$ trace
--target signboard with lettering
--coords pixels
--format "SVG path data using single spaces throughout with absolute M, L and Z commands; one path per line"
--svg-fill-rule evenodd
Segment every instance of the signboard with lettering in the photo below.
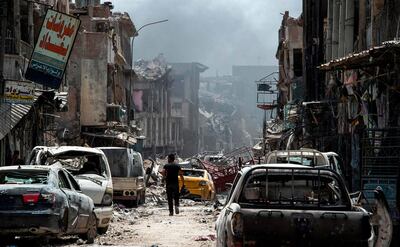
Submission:
M 57 89 L 61 83 L 66 66 L 80 25 L 80 20 L 73 16 L 58 12 L 52 9 L 48 9 L 36 44 L 29 63 L 25 76 L 25 78 L 40 84 Z
M 20 81 L 7 80 L 5 81 L 4 102 L 8 103 L 25 104 L 32 104 L 34 101 L 34 83 L 30 82 Z

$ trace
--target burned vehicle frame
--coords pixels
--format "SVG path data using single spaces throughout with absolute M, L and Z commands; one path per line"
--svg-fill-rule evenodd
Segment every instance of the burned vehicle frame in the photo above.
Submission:
M 58 162 L 71 173 L 78 182 L 84 194 L 88 195 L 93 201 L 95 205 L 95 209 L 94 211 L 96 216 L 98 233 L 103 234 L 107 231 L 110 224 L 113 212 L 112 202 L 113 196 L 113 187 L 111 173 L 109 165 L 106 156 L 101 150 L 94 148 L 75 146 L 63 146 L 55 147 L 37 146 L 32 151 L 27 162 L 30 165 L 51 165 Z
M 285 164 L 269 164 L 243 168 L 238 174 L 224 206 L 216 222 L 217 240 L 217 246 L 335 246 L 339 245 L 348 246 L 389 246 L 391 238 L 390 227 L 385 228 L 383 224 L 373 220 L 373 214 L 357 204 L 352 200 L 340 175 L 333 171 L 319 168 L 308 168 L 301 165 Z M 378 204 L 381 213 L 378 218 L 385 218 L 385 224 L 390 221 L 384 201 L 383 193 L 377 193 L 382 197 Z
M 0 168 L 0 239 L 5 240 L 12 241 L 15 236 L 46 236 L 50 235 L 55 236 L 78 234 L 82 238 L 87 240 L 87 243 L 92 243 L 97 234 L 96 223 L 96 218 L 94 214 L 94 205 L 92 199 L 81 192 L 79 186 L 71 174 L 66 170 L 62 168 L 60 164 L 50 166 L 8 166 Z

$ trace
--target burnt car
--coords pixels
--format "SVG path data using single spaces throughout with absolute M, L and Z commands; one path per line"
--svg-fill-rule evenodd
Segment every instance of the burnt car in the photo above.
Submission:
M 43 236 L 78 235 L 92 244 L 97 234 L 96 223 L 96 218 L 94 212 L 94 204 L 91 198 L 81 193 L 79 185 L 70 173 L 59 165 L 56 164 L 52 166 L 10 166 L 0 167 L 0 238 L 11 240 L 16 236 Z
M 101 149 L 87 147 L 73 146 L 55 146 L 51 147 L 37 146 L 31 151 L 28 161 L 28 165 L 51 165 L 57 163 L 59 163 L 72 174 L 79 184 L 83 193 L 91 198 L 95 204 L 95 208 L 94 212 L 97 220 L 97 229 L 99 234 L 105 234 L 109 227 L 113 213 L 112 199 L 113 201 L 113 185 L 111 173 L 107 158 Z
M 340 175 L 331 170 L 320 168 L 308 168 L 301 165 L 285 164 L 270 164 L 247 167 L 240 171 L 235 179 L 233 186 L 224 206 L 216 222 L 217 240 L 217 246 L 341 246 L 373 246 L 377 241 L 381 241 L 379 246 L 390 246 L 390 234 L 386 234 L 386 240 L 380 238 L 382 230 L 379 225 L 375 226 L 372 220 L 373 216 L 370 212 L 354 203 L 350 196 Z M 379 229 L 376 234 L 373 229 Z

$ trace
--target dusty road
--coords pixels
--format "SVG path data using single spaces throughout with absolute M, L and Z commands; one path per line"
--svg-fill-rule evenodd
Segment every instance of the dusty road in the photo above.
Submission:
M 180 215 L 169 216 L 168 211 L 166 206 L 153 206 L 141 207 L 131 210 L 116 210 L 113 222 L 109 231 L 106 235 L 100 237 L 96 240 L 96 244 L 100 245 L 127 246 L 191 246 L 195 247 L 200 246 L 214 246 L 216 241 L 212 240 L 215 236 L 214 224 L 216 217 L 211 205 L 207 205 L 203 203 L 196 203 L 190 201 L 182 203 Z

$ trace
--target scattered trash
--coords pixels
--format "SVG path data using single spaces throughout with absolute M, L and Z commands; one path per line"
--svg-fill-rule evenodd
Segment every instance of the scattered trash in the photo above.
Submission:
M 215 241 L 216 239 L 215 235 L 213 234 L 208 234 L 210 235 L 205 235 L 196 237 L 194 240 L 197 241 Z

